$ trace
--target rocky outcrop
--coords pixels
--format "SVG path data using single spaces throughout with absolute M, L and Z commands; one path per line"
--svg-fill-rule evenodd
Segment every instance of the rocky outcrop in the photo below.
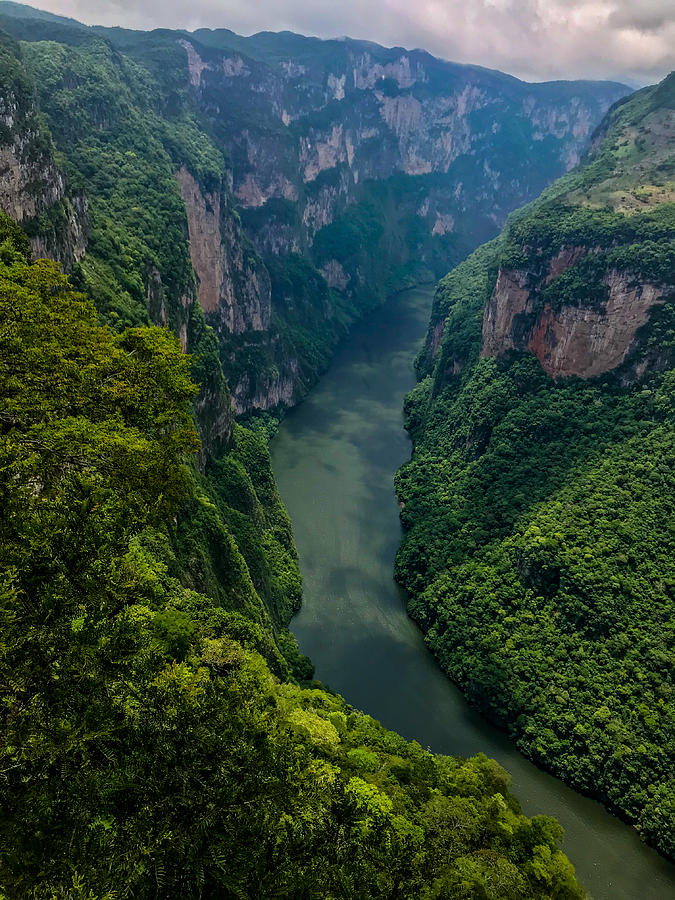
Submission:
M 305 392 L 298 379 L 298 364 L 296 359 L 290 359 L 288 366 L 288 372 L 277 376 L 254 380 L 247 372 L 238 384 L 233 400 L 236 412 L 240 414 L 250 409 L 267 410 L 273 410 L 281 406 L 289 407 L 294 405 Z
M 585 247 L 562 248 L 550 261 L 544 278 L 535 279 L 530 271 L 519 269 L 500 269 L 494 291 L 484 310 L 482 357 L 499 357 L 513 350 L 527 350 L 536 356 L 544 370 L 553 378 L 576 376 L 582 378 L 590 378 L 618 369 L 636 348 L 637 333 L 648 321 L 653 308 L 666 301 L 666 287 L 637 277 L 631 272 L 608 269 L 600 280 L 606 291 L 606 300 L 599 308 L 597 302 L 589 303 L 581 296 L 575 305 L 565 305 L 556 309 L 541 300 L 541 288 L 549 284 L 588 252 Z M 637 364 L 631 377 L 643 377 L 648 366 Z
M 610 289 L 604 310 L 600 311 L 581 307 L 565 307 L 556 313 L 549 307 L 543 310 L 529 340 L 528 348 L 539 360 L 545 371 L 554 377 L 575 375 L 584 378 L 589 378 L 614 370 L 624 362 L 634 344 L 638 330 L 647 322 L 652 308 L 664 302 L 664 287 L 651 283 L 637 282 L 633 276 L 611 269 L 602 281 Z
M 349 283 L 349 277 L 345 272 L 341 264 L 335 260 L 329 260 L 320 270 L 329 287 L 344 291 L 347 287 Z
M 190 83 L 193 87 L 199 87 L 201 80 L 201 76 L 204 69 L 208 68 L 208 64 L 203 61 L 194 46 L 192 42 L 184 40 L 179 40 L 178 43 L 185 49 L 187 56 L 188 67 Z
M 190 242 L 190 254 L 197 281 L 197 298 L 207 324 L 212 327 L 218 340 L 223 367 L 228 377 L 232 406 L 238 415 L 254 409 L 267 410 L 296 402 L 306 389 L 299 375 L 299 362 L 295 356 L 282 348 L 277 329 L 271 322 L 272 306 L 270 278 L 266 268 L 243 234 L 239 219 L 232 209 L 230 195 L 224 184 L 219 191 L 205 191 L 186 167 L 181 167 L 176 176 L 186 210 Z M 203 384 L 197 403 L 202 441 L 208 445 L 228 438 L 231 428 L 229 398 L 225 408 L 218 406 L 222 392 L 219 388 Z M 243 359 L 260 360 L 259 366 L 241 365 Z
M 483 339 L 481 355 L 485 357 L 501 356 L 522 345 L 522 335 L 518 334 L 517 323 L 520 317 L 531 313 L 534 302 L 534 294 L 531 288 L 529 275 L 526 270 L 509 270 L 500 269 L 494 291 L 490 300 L 486 305 L 483 317 Z
M 161 278 L 161 274 L 156 267 L 152 267 L 145 280 L 146 284 L 146 307 L 151 321 L 157 325 L 166 326 L 168 323 L 168 319 L 163 287 Z
M 234 427 L 235 413 L 227 386 L 221 368 L 211 370 L 209 377 L 202 384 L 195 402 L 196 419 L 201 443 L 199 454 L 199 464 L 203 471 L 209 460 L 218 457 L 230 443 Z
M 49 258 L 60 262 L 66 271 L 71 271 L 75 263 L 79 262 L 85 257 L 89 228 L 88 203 L 86 196 L 82 193 L 69 196 L 64 195 L 51 210 L 55 212 L 55 221 L 46 227 L 42 225 L 31 234 L 32 253 L 35 258 Z M 24 223 L 24 227 L 30 228 L 30 223 Z M 48 220 L 50 208 L 47 212 Z
M 63 177 L 48 154 L 42 154 L 41 158 L 31 159 L 31 148 L 37 138 L 37 133 L 17 134 L 17 111 L 15 103 L 6 97 L 0 99 L 0 120 L 12 137 L 0 147 L 0 205 L 5 213 L 18 222 L 22 223 L 36 218 L 43 212 L 61 200 L 65 192 L 65 185 Z
M 0 208 L 23 227 L 30 237 L 34 257 L 56 259 L 68 270 L 84 256 L 88 229 L 87 200 L 81 192 L 71 198 L 67 196 L 65 178 L 54 161 L 51 140 L 38 118 L 34 100 L 14 88 L 11 83 L 4 82 L 0 88 Z
M 186 168 L 182 167 L 176 175 L 185 205 L 189 230 L 191 259 L 198 281 L 198 300 L 208 322 L 218 333 L 241 334 L 247 331 L 261 332 L 270 329 L 271 304 L 269 278 L 263 266 L 254 258 L 247 258 L 245 254 L 245 241 L 228 202 L 227 195 L 219 191 L 204 193 L 196 180 Z
M 204 197 L 198 184 L 186 168 L 182 167 L 177 174 L 177 178 L 186 209 L 190 236 L 190 249 L 192 264 L 198 279 L 198 293 L 200 305 L 205 312 L 212 312 L 218 309 L 221 299 L 225 268 L 225 249 L 222 244 L 220 225 L 220 194 L 209 194 L 208 200 Z M 233 330 L 234 313 L 230 303 L 225 315 L 230 321 L 230 330 Z

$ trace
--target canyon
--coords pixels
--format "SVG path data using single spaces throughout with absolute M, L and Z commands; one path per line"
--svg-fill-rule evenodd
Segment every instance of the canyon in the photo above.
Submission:
M 107 244 L 96 240 L 97 214 L 113 186 L 88 183 L 83 120 L 101 138 L 128 130 L 138 136 L 120 150 L 126 161 L 145 144 L 175 182 L 181 198 L 180 220 L 167 223 L 190 254 L 196 282 L 182 263 L 180 276 L 169 254 L 164 260 L 149 240 L 141 273 L 147 315 L 174 328 L 188 347 L 190 306 L 196 299 L 219 343 L 221 363 L 237 414 L 276 410 L 296 404 L 323 370 L 348 324 L 398 289 L 436 280 L 481 242 L 497 234 L 508 214 L 577 162 L 604 113 L 628 88 L 607 82 L 564 82 L 528 84 L 498 72 L 446 62 L 421 51 L 385 48 L 352 39 L 324 41 L 297 35 L 263 33 L 246 39 L 226 30 L 142 33 L 22 17 L 21 7 L 0 3 L 0 25 L 21 41 L 25 64 L 38 78 L 37 106 L 47 116 L 56 149 L 65 157 L 65 173 L 58 169 L 46 143 L 41 163 L 42 181 L 17 162 L 13 140 L 5 145 L 5 194 L 19 178 L 32 185 L 33 200 L 18 219 L 34 223 L 34 242 L 47 241 L 44 211 L 60 203 L 71 225 L 61 231 L 63 246 L 48 254 L 71 266 L 83 260 L 84 285 L 95 295 L 98 278 L 85 276 Z M 60 39 L 59 70 L 42 68 L 42 37 Z M 36 104 L 28 90 L 21 99 L 27 121 L 36 114 Z M 119 100 L 106 104 L 102 72 Z M 132 67 L 144 71 L 142 86 Z M 10 133 L 38 131 L 8 127 Z
M 354 896 L 458 896 L 582 898 L 578 877 L 599 897 L 660 896 L 673 885 L 673 839 L 671 631 L 672 627 L 675 223 L 673 219 L 674 76 L 637 92 L 613 82 L 524 82 L 499 72 L 353 39 L 321 40 L 285 32 L 241 36 L 225 29 L 136 31 L 88 25 L 0 2 L 0 314 L 3 318 L 3 490 L 9 502 L 2 549 L 3 649 L 10 813 L 0 828 L 0 874 L 14 898 L 44 878 L 50 897 L 71 889 L 109 897 L 119 881 L 135 896 Z

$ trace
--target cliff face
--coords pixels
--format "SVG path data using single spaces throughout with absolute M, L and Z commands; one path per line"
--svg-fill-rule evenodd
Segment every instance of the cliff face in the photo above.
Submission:
M 615 370 L 626 385 L 670 364 L 672 349 L 657 330 L 673 299 L 675 276 L 673 237 L 672 129 L 675 124 L 675 76 L 671 75 L 661 84 L 619 108 L 601 128 L 584 167 L 551 187 L 531 213 L 516 221 L 505 237 L 501 263 L 493 292 L 485 306 L 482 327 L 482 357 L 500 357 L 513 350 L 533 353 L 550 376 L 592 378 Z
M 482 333 L 483 339 L 481 355 L 485 357 L 501 356 L 512 350 L 527 350 L 535 355 L 546 372 L 554 378 L 572 376 L 591 378 L 619 368 L 631 353 L 639 350 L 637 339 L 638 332 L 648 321 L 653 307 L 664 303 L 671 286 L 640 279 L 631 273 L 610 268 L 601 275 L 599 283 L 606 289 L 604 301 L 599 308 L 589 304 L 582 294 L 574 305 L 565 305 L 558 309 L 541 300 L 541 283 L 537 284 L 528 271 L 516 269 L 500 269 L 495 288 L 485 308 Z M 550 261 L 545 284 L 549 284 L 585 254 L 585 247 L 565 248 Z M 648 368 L 643 365 L 634 370 L 633 375 L 641 377 Z
M 87 219 L 87 200 L 83 193 L 67 196 L 65 178 L 55 163 L 50 135 L 39 121 L 33 84 L 23 68 L 19 47 L 5 37 L 0 39 L 0 66 L 12 74 L 0 79 L 0 208 L 20 225 L 30 236 L 34 258 L 46 257 L 56 259 L 69 269 L 84 256 L 86 247 Z
M 237 414 L 253 409 L 269 409 L 292 405 L 306 389 L 297 357 L 283 342 L 277 325 L 272 325 L 272 287 L 269 272 L 244 236 L 239 218 L 232 206 L 231 196 L 225 184 L 211 192 L 204 192 L 196 180 L 184 166 L 176 175 L 187 214 L 191 258 L 197 281 L 197 297 L 206 322 L 219 337 L 221 359 L 227 374 L 232 401 Z M 241 365 L 241 359 L 262 360 L 262 365 Z M 272 367 L 265 364 L 272 359 Z
M 33 258 L 47 257 L 60 262 L 79 288 L 86 290 L 96 301 L 103 319 L 115 328 L 150 323 L 170 327 L 178 336 L 183 350 L 195 354 L 200 390 L 195 406 L 202 444 L 201 463 L 222 450 L 231 439 L 234 418 L 227 387 L 218 358 L 216 339 L 196 307 L 194 278 L 188 257 L 187 232 L 170 161 L 167 156 L 164 173 L 176 193 L 174 209 L 170 194 L 152 209 L 151 197 L 134 196 L 144 182 L 161 188 L 156 162 L 157 150 L 151 144 L 152 122 L 139 129 L 139 111 L 129 104 L 120 116 L 114 97 L 125 88 L 118 59 L 96 46 L 93 59 L 62 48 L 44 72 L 39 69 L 43 58 L 32 53 L 33 45 L 19 45 L 6 38 L 0 40 L 0 206 L 30 237 Z M 55 160 L 56 144 L 78 188 L 73 191 Z M 131 138 L 137 146 L 149 148 L 146 160 L 123 144 Z M 107 95 L 101 91 L 101 68 L 109 63 Z M 173 231 L 176 242 L 162 254 L 162 241 Z M 229 242 L 242 256 L 241 241 L 234 238 Z M 137 173 L 129 171 L 128 161 L 138 165 Z M 153 214 L 153 234 L 145 218 Z M 97 141 L 101 141 L 101 158 L 96 159 Z M 56 136 L 56 142 L 45 122 L 44 113 Z M 127 229 L 124 216 L 136 226 Z M 41 88 L 39 101 L 35 80 Z M 87 196 L 94 198 L 91 210 Z
M 303 254 L 355 315 L 389 291 L 436 278 L 502 225 L 509 211 L 536 194 L 555 176 L 575 163 L 604 111 L 626 90 L 618 84 L 527 85 L 507 76 L 438 60 L 425 53 L 390 50 L 354 41 L 316 41 L 297 36 L 267 35 L 244 39 L 227 32 L 202 31 L 176 39 L 185 54 L 185 82 L 231 161 L 232 192 L 242 212 L 244 231 L 269 267 L 271 259 Z M 215 261 L 215 269 L 204 282 L 211 306 L 206 316 L 224 341 L 247 332 L 257 347 L 266 346 L 265 376 L 254 387 L 249 372 L 232 389 L 238 409 L 267 408 L 302 394 L 307 374 L 305 359 L 278 334 L 261 337 L 266 328 L 246 319 L 248 310 L 258 307 L 244 296 L 243 317 L 235 315 L 229 293 L 210 284 L 230 277 L 222 266 L 222 252 L 214 248 L 192 254 L 198 273 L 204 255 Z M 192 242 L 200 231 L 190 214 Z M 258 278 L 248 281 L 258 291 Z
M 269 277 L 265 269 L 255 257 L 245 257 L 245 240 L 229 206 L 227 194 L 217 190 L 204 195 L 194 177 L 183 167 L 176 173 L 186 210 L 189 232 L 191 260 L 198 280 L 198 299 L 207 319 L 217 330 L 237 335 L 249 330 L 259 332 L 266 331 L 270 328 L 271 304 Z
M 406 177 L 443 176 L 423 182 L 414 213 L 428 237 L 451 231 L 459 213 L 481 213 L 494 230 L 502 224 L 506 213 L 577 162 L 590 134 L 610 104 L 627 92 L 621 85 L 605 84 L 529 85 L 498 73 L 447 63 L 420 51 L 390 50 L 356 41 L 319 41 L 295 36 L 291 46 L 278 34 L 243 39 L 225 32 L 200 31 L 179 41 L 186 53 L 186 77 L 233 160 L 233 190 L 240 206 L 258 208 L 274 198 L 296 205 L 301 243 L 311 243 L 315 232 L 331 223 L 347 204 L 359 198 L 359 185 L 368 180 L 386 180 L 397 174 Z

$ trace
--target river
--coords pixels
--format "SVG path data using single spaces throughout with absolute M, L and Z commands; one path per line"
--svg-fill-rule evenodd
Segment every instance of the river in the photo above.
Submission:
M 393 581 L 393 564 L 401 532 L 393 486 L 394 471 L 410 456 L 410 441 L 402 426 L 402 400 L 414 384 L 413 360 L 425 332 L 431 305 L 431 287 L 403 292 L 355 325 L 324 377 L 304 401 L 287 415 L 271 445 L 273 466 L 280 491 L 292 519 L 304 583 L 304 605 L 291 625 L 302 649 L 316 664 L 316 677 L 384 725 L 436 752 L 468 756 L 480 751 L 497 760 L 512 774 L 514 791 L 527 814 L 555 815 L 565 829 L 564 849 L 575 866 L 578 877 L 595 900 L 664 900 L 675 895 L 675 867 L 643 844 L 634 829 L 609 814 L 601 805 L 580 795 L 524 758 L 507 738 L 468 706 L 459 690 L 442 674 L 415 624 L 406 616 L 403 592 Z

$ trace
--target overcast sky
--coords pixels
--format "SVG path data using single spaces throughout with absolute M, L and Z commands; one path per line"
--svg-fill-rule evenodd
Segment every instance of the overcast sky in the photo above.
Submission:
M 200 27 L 227 27 L 242 34 L 286 29 L 322 37 L 348 36 L 369 39 L 388 46 L 421 47 L 446 59 L 497 68 L 529 80 L 561 78 L 611 78 L 641 84 L 656 82 L 675 67 L 675 0 L 187 0 L 36 0 L 32 5 L 91 24 L 120 25 L 131 28 L 176 27 L 192 29 Z

